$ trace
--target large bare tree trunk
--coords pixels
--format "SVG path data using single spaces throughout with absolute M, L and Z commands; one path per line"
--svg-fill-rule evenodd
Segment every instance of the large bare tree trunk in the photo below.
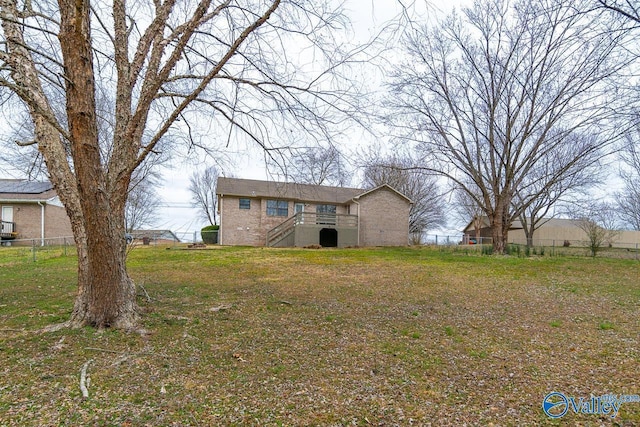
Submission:
M 79 247 L 79 287 L 71 322 L 73 326 L 117 327 L 127 329 L 135 328 L 137 320 L 135 288 L 127 273 L 124 231 L 124 209 L 129 178 L 118 177 L 120 182 L 111 182 L 102 162 L 98 137 L 92 48 L 91 43 L 89 2 L 80 0 L 59 0 L 61 19 L 59 39 L 65 64 L 67 101 L 66 106 L 71 145 L 71 152 L 74 162 L 81 208 L 83 227 L 77 224 L 73 227 L 76 240 L 86 239 L 86 255 L 83 243 Z M 78 235 L 82 229 L 86 235 Z
M 506 242 L 507 237 L 504 232 L 501 219 L 496 216 L 492 221 L 492 236 L 493 246 L 492 244 L 494 254 L 505 254 Z
M 508 236 L 508 230 L 511 222 L 507 220 L 508 209 L 509 203 L 504 200 L 504 198 L 500 198 L 496 203 L 496 209 L 490 217 L 492 232 L 492 241 L 493 253 L 501 255 L 504 254 L 507 246 Z
M 126 270 L 124 251 L 124 238 L 120 236 L 108 236 L 105 232 L 99 230 L 105 223 L 101 221 L 95 223 L 89 230 L 89 234 L 94 236 L 88 240 L 89 246 L 85 258 L 81 257 L 81 247 L 78 248 L 79 256 L 79 286 L 71 321 L 72 327 L 80 327 L 90 325 L 100 328 L 107 327 L 114 327 L 122 329 L 133 330 L 137 328 L 138 317 L 135 287 Z M 111 229 L 105 225 L 104 230 Z M 114 253 L 120 254 L 114 257 Z
M 34 124 L 34 139 L 18 144 L 37 146 L 47 166 L 48 174 L 70 218 L 78 254 L 78 292 L 70 325 L 133 329 L 138 321 L 135 288 L 126 270 L 125 205 L 133 173 L 167 148 L 172 148 L 170 133 L 182 133 L 174 123 L 180 119 L 189 128 L 187 142 L 199 147 L 197 128 L 188 120 L 195 104 L 210 110 L 205 117 L 215 127 L 220 124 L 221 134 L 248 138 L 267 150 L 282 148 L 271 131 L 285 123 L 308 123 L 304 130 L 315 137 L 331 133 L 317 109 L 319 100 L 341 117 L 359 104 L 344 90 L 333 90 L 336 66 L 350 64 L 359 49 L 326 55 L 326 35 L 333 36 L 341 21 L 340 12 L 327 7 L 330 0 L 316 2 L 267 0 L 242 2 L 198 0 L 186 11 L 176 0 L 128 2 L 120 0 L 99 4 L 86 0 L 57 0 L 57 7 L 47 2 L 0 0 L 0 87 L 7 88 L 27 107 Z M 279 44 L 286 33 L 307 47 L 321 53 L 326 69 L 308 83 L 306 72 L 297 73 Z M 273 24 L 267 22 L 280 7 L 285 8 Z M 225 146 L 212 144 L 201 148 L 214 150 Z M 64 112 L 58 107 L 64 97 Z M 264 118 L 273 113 L 273 122 Z M 246 99 L 236 103 L 239 95 Z M 226 98 L 235 94 L 236 101 Z
M 532 248 L 533 246 L 533 237 L 535 229 L 535 226 L 533 222 L 531 224 L 525 225 L 524 225 L 523 229 L 525 234 L 526 242 L 526 244 L 528 248 Z

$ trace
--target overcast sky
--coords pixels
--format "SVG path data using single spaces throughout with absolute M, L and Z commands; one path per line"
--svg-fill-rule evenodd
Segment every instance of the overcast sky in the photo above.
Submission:
M 188 190 L 190 175 L 199 168 L 204 168 L 204 164 L 194 166 L 184 161 L 174 159 L 172 167 L 162 170 L 163 182 L 158 192 L 162 200 L 162 206 L 158 220 L 151 228 L 172 230 L 181 237 L 192 238 L 194 231 L 198 231 L 207 223 L 199 219 L 198 211 L 190 204 L 191 195 Z M 381 27 L 400 13 L 399 0 L 345 0 L 345 7 L 350 17 L 354 32 L 355 41 L 365 42 L 373 35 L 378 33 Z M 276 179 L 266 171 L 263 154 L 258 147 L 239 152 L 231 147 L 229 151 L 223 153 L 229 160 L 225 173 L 239 178 L 256 179 Z M 440 14 L 447 13 L 454 7 L 470 3 L 471 0 L 432 0 L 427 5 L 421 0 L 416 0 L 419 10 L 425 13 L 430 19 Z M 338 146 L 342 151 L 353 152 L 373 142 L 372 137 L 361 132 L 355 132 L 349 147 Z M 0 165 L 0 178 L 18 178 L 8 165 Z M 358 182 L 353 181 L 352 185 L 357 186 Z M 409 0 L 402 3 L 410 4 Z
M 208 224 L 198 218 L 198 211 L 191 207 L 190 200 L 191 196 L 188 190 L 189 182 L 189 176 L 198 168 L 182 164 L 176 164 L 172 169 L 164 171 L 164 182 L 159 191 L 164 203 L 156 227 L 162 229 L 171 229 L 182 237 L 191 238 L 193 232 Z M 382 25 L 394 17 L 401 11 L 397 0 L 346 0 L 345 6 L 349 13 L 356 36 L 364 42 L 372 35 L 378 32 Z M 224 172 L 238 178 L 253 179 L 275 179 L 267 172 L 260 150 L 256 147 L 251 153 L 243 152 L 230 154 L 230 158 L 233 162 Z M 429 3 L 428 10 L 429 17 L 442 13 L 446 13 L 455 7 L 470 3 L 470 0 L 434 0 Z M 366 135 L 355 137 L 354 146 L 348 148 L 352 151 L 360 147 L 364 147 L 372 142 Z M 357 182 L 351 184 L 357 186 Z

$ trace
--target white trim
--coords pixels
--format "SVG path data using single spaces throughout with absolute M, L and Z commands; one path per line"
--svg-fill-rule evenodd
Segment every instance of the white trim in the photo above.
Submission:
M 13 215 L 13 206 L 11 205 L 2 205 L 0 209 L 0 220 L 8 222 L 14 222 Z M 3 214 L 5 209 L 9 210 L 10 208 L 11 212 L 11 218 L 9 219 L 5 218 Z
M 57 196 L 54 197 L 46 201 L 48 203 L 46 204 L 51 204 L 51 205 L 64 208 L 64 206 L 59 197 Z
M 0 203 L 39 203 L 41 202 L 46 203 L 54 199 L 0 199 Z
M 0 208 L 0 220 L 4 222 L 13 223 L 15 224 L 14 217 L 14 207 L 10 205 L 2 205 Z M 12 212 L 11 213 L 11 218 L 5 218 L 4 214 L 5 210 Z M 4 228 L 1 224 L 0 227 L 0 232 L 5 232 Z M 14 227 L 13 229 L 12 227 L 11 231 L 15 231 Z

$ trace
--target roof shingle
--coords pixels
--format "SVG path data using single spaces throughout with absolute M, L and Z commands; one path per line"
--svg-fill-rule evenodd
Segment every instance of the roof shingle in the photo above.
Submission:
M 50 182 L 31 182 L 23 180 L 0 179 L 0 201 L 7 202 L 48 202 L 57 198 L 55 190 Z
M 353 188 L 322 186 L 305 184 L 287 183 L 231 178 L 219 177 L 217 183 L 217 194 L 244 197 L 272 198 L 277 199 L 291 199 L 303 202 L 319 202 L 335 204 L 341 204 L 346 203 L 366 190 Z
M 49 182 L 39 182 L 22 180 L 8 179 L 0 179 L 0 193 L 21 194 L 40 194 L 53 189 L 53 185 Z

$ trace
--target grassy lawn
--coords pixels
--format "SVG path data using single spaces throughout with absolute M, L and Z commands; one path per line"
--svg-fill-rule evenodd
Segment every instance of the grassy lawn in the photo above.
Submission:
M 623 404 L 617 417 L 569 412 L 557 422 L 542 413 L 542 398 L 553 390 L 574 397 L 640 394 L 640 263 L 633 260 L 560 257 L 490 257 L 412 248 L 323 250 L 243 248 L 188 250 L 147 247 L 134 249 L 129 257 L 129 272 L 141 287 L 139 295 L 146 335 L 88 329 L 38 333 L 39 328 L 68 319 L 75 292 L 75 257 L 60 256 L 38 261 L 11 256 L 12 248 L 0 248 L 0 426 L 85 425 L 133 426 L 288 425 L 640 425 L 640 403 Z M 80 369 L 88 360 L 89 398 L 83 400 L 79 386 Z

